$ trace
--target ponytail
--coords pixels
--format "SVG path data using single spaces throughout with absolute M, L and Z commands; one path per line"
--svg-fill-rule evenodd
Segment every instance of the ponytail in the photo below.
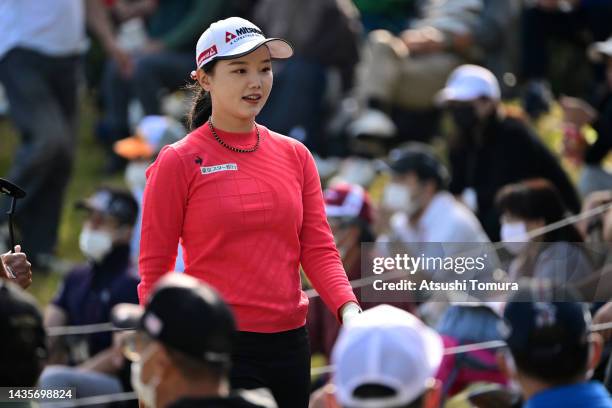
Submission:
M 191 85 L 186 87 L 193 92 L 192 106 L 187 117 L 187 125 L 190 132 L 206 123 L 212 113 L 212 101 L 209 92 L 205 91 L 197 81 Z M 213 70 L 216 63 L 215 59 L 202 67 L 205 73 L 210 74 Z

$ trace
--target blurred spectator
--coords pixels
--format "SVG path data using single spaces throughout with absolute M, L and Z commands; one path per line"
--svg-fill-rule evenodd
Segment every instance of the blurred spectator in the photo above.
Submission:
M 161 279 L 149 298 L 144 309 L 137 305 L 118 305 L 113 311 L 113 319 L 116 325 L 138 329 L 124 338 L 124 353 L 132 362 L 132 385 L 144 407 L 233 407 L 237 408 L 276 407 L 270 393 L 267 400 L 261 395 L 263 390 L 249 391 L 243 394 L 231 393 L 228 376 L 233 342 L 236 329 L 234 317 L 229 307 L 211 287 L 190 276 L 172 273 Z M 253 400 L 260 403 L 248 401 L 247 395 Z
M 488 238 L 476 217 L 467 207 L 455 199 L 446 189 L 450 177 L 446 169 L 426 145 L 411 143 L 406 148 L 393 150 L 390 155 L 390 166 L 393 177 L 384 193 L 383 206 L 395 211 L 390 220 L 391 233 L 389 237 L 392 241 L 399 241 L 417 253 L 431 254 L 440 250 L 437 245 L 427 245 L 422 243 L 456 243 L 442 247 L 446 256 L 472 253 L 475 249 L 474 243 L 490 243 Z M 497 329 L 498 315 L 486 304 L 479 305 L 451 304 L 449 308 L 439 302 L 435 305 L 441 309 L 423 312 L 436 320 L 440 312 L 440 319 L 437 325 L 438 331 L 443 337 L 446 348 L 462 344 L 502 339 Z M 471 382 L 482 381 L 503 383 L 503 379 L 496 367 L 494 353 L 486 352 L 470 353 L 459 356 L 445 356 L 438 377 L 444 383 L 443 396 L 453 395 Z
M 450 76 L 444 89 L 438 96 L 439 101 L 446 105 L 456 129 L 455 137 L 449 141 L 449 155 L 451 170 L 453 177 L 449 189 L 453 194 L 460 196 L 466 204 L 475 212 L 492 241 L 497 241 L 499 237 L 499 216 L 494 206 L 494 196 L 503 185 L 530 178 L 542 177 L 547 179 L 558 188 L 565 206 L 574 213 L 580 211 L 580 201 L 573 186 L 557 160 L 525 122 L 507 115 L 500 107 L 500 94 L 498 82 L 490 71 L 478 66 L 465 65 L 456 69 Z
M 129 244 L 134 224 L 138 215 L 138 205 L 128 191 L 100 188 L 89 198 L 78 203 L 79 208 L 87 210 L 88 216 L 84 223 L 79 240 L 80 249 L 90 262 L 71 271 L 65 278 L 57 294 L 45 312 L 45 323 L 46 327 L 104 323 L 109 321 L 112 307 L 119 303 L 138 303 L 137 290 L 138 279 L 129 272 Z M 54 337 L 50 345 L 50 363 L 78 365 L 76 368 L 59 365 L 47 366 L 41 377 L 41 385 L 51 388 L 77 387 L 79 397 L 119 392 L 125 389 L 121 381 L 127 384 L 127 367 L 116 344 L 112 344 L 111 332 L 102 332 L 83 337 Z M 69 356 L 65 354 L 67 345 Z
M 396 34 L 408 28 L 409 20 L 417 14 L 418 1 L 412 0 L 353 0 L 360 13 L 363 26 L 366 33 L 378 29 L 384 29 Z
M 331 67 L 340 73 L 343 91 L 352 87 L 353 79 L 353 70 L 358 60 L 358 43 L 360 28 L 358 12 L 350 0 L 259 0 L 254 11 L 254 21 L 269 37 L 279 37 L 288 40 L 293 46 L 294 54 L 292 58 L 282 62 L 275 62 L 274 73 L 274 86 L 267 103 L 257 118 L 258 122 L 280 133 L 288 135 L 302 141 L 312 150 L 319 152 L 325 147 L 325 140 L 320 139 L 323 111 L 324 96 L 329 83 L 329 71 Z
M 521 41 L 522 55 L 522 78 L 527 81 L 523 101 L 525 109 L 531 117 L 536 117 L 548 110 L 552 101 L 552 96 L 547 78 L 549 78 L 549 64 L 551 60 L 551 54 L 549 47 L 551 38 L 561 39 L 566 42 L 573 43 L 580 52 L 587 46 L 589 40 L 604 41 L 612 32 L 612 27 L 609 23 L 612 18 L 612 1 L 608 0 L 531 0 L 523 10 L 522 19 L 522 37 Z M 567 71 L 568 76 L 574 74 L 574 66 Z
M 341 333 L 334 348 L 332 356 L 335 372 L 333 383 L 335 387 L 335 399 L 343 408 L 394 407 L 421 408 L 440 406 L 440 385 L 434 378 L 443 355 L 442 341 L 439 335 L 410 313 L 388 305 L 379 305 L 362 313 L 342 328 Z M 311 407 L 329 407 L 323 402 L 334 398 L 328 387 L 315 395 L 311 401 Z
M 4 387 L 32 387 L 36 386 L 40 374 L 43 368 L 47 354 L 46 339 L 42 316 L 33 297 L 20 289 L 16 284 L 0 279 L 0 334 L 2 338 L 2 346 L 0 350 L 0 360 L 2 364 L 2 370 L 0 370 L 0 383 Z
M 612 243 L 612 206 L 612 190 L 605 190 L 601 191 L 596 191 L 588 195 L 584 200 L 582 213 L 592 212 L 598 208 L 608 207 L 605 211 L 591 216 L 576 224 L 577 227 L 587 243 L 589 248 L 597 251 L 596 253 L 591 252 L 592 261 L 595 268 L 599 269 L 609 264 L 612 264 L 612 251 L 609 251 L 609 243 Z
M 437 331 L 441 335 L 446 349 L 463 345 L 491 341 L 498 341 L 504 339 L 498 327 L 502 320 L 500 315 L 504 304 L 499 302 L 484 301 L 480 302 L 455 302 L 445 311 L 436 327 Z M 505 374 L 501 372 L 496 362 L 496 354 L 494 350 L 481 349 L 457 354 L 448 354 L 444 356 L 437 378 L 443 382 L 443 397 L 449 398 L 463 391 L 470 386 L 477 383 L 498 384 L 507 385 L 507 379 Z
M 16 245 L 14 249 L 14 253 L 8 252 L 4 254 L 0 255 L 0 279 L 13 280 L 23 289 L 27 289 L 32 283 L 32 276 L 31 265 L 27 258 L 26 254 L 21 252 L 21 245 Z
M 505 308 L 504 317 L 508 325 L 506 342 L 509 350 L 500 355 L 500 364 L 508 375 L 519 384 L 525 403 L 524 408 L 554 407 L 558 408 L 573 407 L 605 408 L 612 407 L 610 396 L 604 387 L 598 382 L 588 382 L 592 371 L 599 361 L 602 349 L 602 338 L 596 333 L 590 333 L 591 317 L 586 304 L 576 302 L 572 296 L 564 297 L 563 301 L 553 301 L 551 296 L 540 290 L 537 296 L 523 289 Z
M 389 221 L 392 241 L 420 243 L 427 242 L 490 242 L 477 219 L 469 209 L 455 199 L 447 190 L 450 177 L 448 171 L 427 145 L 414 142 L 392 151 L 389 157 L 389 164 L 393 179 L 384 191 L 382 206 L 394 213 Z
M 357 91 L 358 98 L 369 106 L 347 129 L 352 136 L 372 135 L 386 137 L 397 135 L 403 140 L 429 140 L 437 130 L 438 113 L 434 105 L 434 96 L 443 86 L 450 72 L 460 64 L 470 61 L 477 61 L 495 70 L 499 75 L 508 70 L 506 59 L 508 50 L 507 43 L 513 16 L 517 12 L 512 0 L 457 0 L 443 1 L 427 0 L 422 7 L 422 17 L 414 22 L 410 29 L 404 31 L 397 37 L 388 31 L 378 30 L 370 33 L 360 72 Z
M 576 227 L 572 223 L 536 236 L 529 235 L 537 230 L 564 219 L 568 213 L 555 186 L 545 179 L 533 179 L 506 186 L 499 191 L 496 198 L 496 205 L 501 214 L 501 238 L 508 251 L 516 256 L 509 268 L 509 278 L 516 282 L 522 277 L 551 280 L 555 284 L 575 282 L 589 276 L 593 271 L 593 266 L 586 252 L 581 246 L 583 239 Z
M 10 107 L 10 113 L 16 127 L 21 132 L 21 145 L 17 151 L 7 178 L 24 189 L 28 194 L 17 207 L 15 219 L 22 236 L 23 247 L 33 263 L 39 267 L 47 267 L 56 245 L 58 228 L 65 189 L 70 178 L 76 143 L 77 115 L 81 55 L 86 49 L 85 20 L 100 39 L 107 53 L 124 69 L 129 65 L 127 55 L 120 50 L 114 40 L 108 16 L 99 0 L 58 0 L 53 2 L 0 0 L 0 25 L 3 29 L 3 34 L 0 38 L 0 81 L 4 86 Z M 3 209 L 0 213 L 0 229 L 7 219 Z M 0 210 L 9 204 L 0 198 Z
M 579 157 L 580 161 L 585 160 L 579 185 L 580 192 L 584 197 L 594 191 L 612 188 L 612 175 L 602 168 L 602 162 L 612 148 L 612 36 L 607 41 L 594 43 L 589 49 L 589 56 L 593 62 L 600 64 L 605 68 L 605 79 L 597 90 L 592 106 L 584 100 L 566 97 L 559 99 L 564 112 L 565 130 L 565 139 L 571 138 L 572 132 L 576 134 L 577 142 L 580 146 Z M 590 147 L 585 140 L 584 125 L 590 125 L 597 133 L 597 139 Z
M 103 95 L 105 115 L 101 138 L 105 141 L 110 151 L 114 142 L 129 135 L 128 106 L 131 98 L 137 98 L 142 106 L 145 115 L 159 115 L 161 95 L 164 90 L 175 91 L 189 82 L 189 73 L 194 69 L 193 54 L 192 50 L 203 28 L 227 15 L 229 11 L 229 4 L 221 0 L 186 0 L 182 1 L 166 0 L 143 0 L 133 1 L 119 0 L 117 5 L 121 14 L 126 18 L 140 17 L 146 19 L 146 31 L 147 39 L 143 47 L 132 51 L 133 71 L 123 73 L 116 64 L 110 61 L 106 67 L 103 82 Z M 112 154 L 107 170 L 113 172 L 120 169 L 124 163 Z
M 408 28 L 409 20 L 416 16 L 418 7 L 418 0 L 353 0 L 361 15 L 361 20 L 365 31 L 369 32 L 376 29 L 384 29 L 396 34 Z
M 178 141 L 184 137 L 187 133 L 181 123 L 169 117 L 152 115 L 143 118 L 136 129 L 135 135 L 121 140 L 114 144 L 115 153 L 129 161 L 125 171 L 125 181 L 137 202 L 141 209 L 146 180 L 146 169 L 156 158 L 162 147 Z M 139 216 L 133 232 L 131 243 L 131 259 L 134 264 L 138 262 L 141 230 L 141 216 Z M 177 260 L 174 271 L 184 271 L 184 266 L 181 247 L 179 244 Z
M 335 244 L 341 257 L 349 281 L 361 278 L 362 243 L 369 243 L 375 240 L 372 229 L 374 211 L 368 194 L 360 185 L 344 183 L 337 183 L 325 189 L 324 195 L 327 218 L 334 236 Z M 311 354 L 321 353 L 329 359 L 333 345 L 340 329 L 340 325 L 336 316 L 329 312 L 321 298 L 310 299 L 307 318 L 307 326 L 310 339 Z M 361 302 L 359 289 L 354 289 L 357 299 Z

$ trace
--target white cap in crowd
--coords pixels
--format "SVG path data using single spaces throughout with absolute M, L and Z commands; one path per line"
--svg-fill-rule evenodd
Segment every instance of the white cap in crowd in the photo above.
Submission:
M 590 45 L 587 52 L 590 59 L 595 62 L 604 62 L 605 57 L 612 57 L 612 36 L 605 41 L 600 42 L 596 42 Z
M 451 101 L 471 101 L 479 98 L 484 97 L 494 100 L 500 100 L 501 94 L 498 80 L 490 70 L 480 66 L 467 64 L 458 67 L 451 73 L 444 88 L 436 95 L 436 102 L 441 103 L 445 103 Z
M 215 59 L 225 59 L 236 58 L 247 54 L 264 44 L 266 44 L 270 52 L 271 57 L 278 59 L 289 58 L 293 54 L 293 50 L 291 46 L 287 41 L 277 38 L 266 38 L 261 30 L 255 25 L 247 20 L 237 17 L 232 17 L 215 22 L 201 35 L 197 43 L 196 50 L 196 65 L 198 69 L 207 63 Z
M 415 316 L 398 308 L 388 305 L 379 305 L 360 314 L 349 321 L 342 329 L 332 353 L 332 362 L 335 366 L 334 382 L 338 401 L 342 406 L 354 408 L 380 408 L 402 406 L 408 404 L 424 394 L 435 375 L 441 363 L 443 355 L 443 344 L 440 336 Z M 395 392 L 389 397 L 364 398 L 354 393 L 357 389 L 367 385 L 383 386 Z

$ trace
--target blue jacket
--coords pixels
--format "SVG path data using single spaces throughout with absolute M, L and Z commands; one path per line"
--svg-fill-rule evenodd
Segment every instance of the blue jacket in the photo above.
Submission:
M 594 408 L 612 408 L 612 400 L 609 394 L 600 382 L 585 382 L 572 385 L 556 387 L 540 392 L 532 396 L 526 403 L 523 408 L 579 408 L 583 407 Z

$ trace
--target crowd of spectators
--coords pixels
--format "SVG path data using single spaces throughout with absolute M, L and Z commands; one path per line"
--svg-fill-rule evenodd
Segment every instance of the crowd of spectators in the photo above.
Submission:
M 137 303 L 140 214 L 147 169 L 163 146 L 177 142 L 186 134 L 186 108 L 192 92 L 193 49 L 200 33 L 214 21 L 234 15 L 251 19 L 269 36 L 285 38 L 294 46 L 294 58 L 274 63 L 274 88 L 257 122 L 304 143 L 314 155 L 323 184 L 328 221 L 349 281 L 361 279 L 370 253 L 397 243 L 413 255 L 429 254 L 435 244 L 451 244 L 445 254 L 453 257 L 481 243 L 497 249 L 490 262 L 512 282 L 526 281 L 533 290 L 491 302 L 426 301 L 412 298 L 366 301 L 364 288 L 353 289 L 365 311 L 342 326 L 315 294 L 311 297 L 307 321 L 313 362 L 332 364 L 331 373 L 314 377 L 310 407 L 594 407 L 611 407 L 610 330 L 597 331 L 592 324 L 612 322 L 612 274 L 612 172 L 608 157 L 612 144 L 612 1 L 604 0 L 207 0 L 55 0 L 51 2 L 0 0 L 0 79 L 9 119 L 19 134 L 19 145 L 5 177 L 28 191 L 14 215 L 20 245 L 8 253 L 8 201 L 0 194 L 0 349 L 0 386 L 75 388 L 79 399 L 134 390 L 144 406 L 276 407 L 267 390 L 233 390 L 228 379 L 235 322 L 231 311 L 212 287 L 180 273 L 169 274 L 156 287 L 143 309 Z M 75 203 L 85 214 L 78 245 L 86 261 L 64 276 L 53 300 L 41 311 L 27 291 L 38 271 L 53 272 L 62 207 L 75 204 L 65 201 L 80 136 L 95 138 L 106 160 L 101 172 L 110 178 L 123 174 L 126 188 L 91 185 L 94 194 Z M 80 334 L 48 335 L 61 327 L 111 323 L 119 330 Z M 97 110 L 95 127 L 78 134 L 80 101 L 95 103 Z M 459 345 L 495 341 L 506 345 L 452 353 Z M 553 122 L 556 140 L 550 141 L 544 124 Z M 185 269 L 179 244 L 176 272 Z M 570 287 L 560 300 L 561 286 Z

